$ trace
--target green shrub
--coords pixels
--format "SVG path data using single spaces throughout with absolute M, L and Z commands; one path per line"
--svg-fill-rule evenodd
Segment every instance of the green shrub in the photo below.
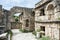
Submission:
M 26 33 L 31 32 L 28 30 L 24 29 L 20 29 L 21 32 Z
M 32 34 L 36 36 L 36 31 L 33 31 Z
M 10 31 L 10 39 L 12 40 L 12 35 L 13 35 L 12 31 Z
M 7 35 L 11 34 L 10 35 L 10 40 L 12 40 L 12 36 L 13 34 L 11 30 L 8 30 L 7 32 L 8 34 Z
M 58 17 L 58 20 L 60 20 L 60 17 Z
M 42 30 L 38 29 L 37 28 L 37 32 L 40 32 Z
M 16 16 L 13 15 L 14 18 L 17 23 L 19 19 L 19 18 L 20 17 Z
M 18 19 L 15 19 L 16 22 L 18 22 Z
M 22 32 L 23 31 L 21 28 L 18 30 Z
M 33 30 L 29 30 L 29 32 L 33 32 Z
M 40 38 L 40 40 L 50 40 L 50 38 L 48 37 L 44 37 Z
M 24 33 L 33 32 L 33 30 L 28 30 L 20 28 L 19 31 Z
M 24 34 L 25 33 L 30 32 L 27 30 L 23 29 Z

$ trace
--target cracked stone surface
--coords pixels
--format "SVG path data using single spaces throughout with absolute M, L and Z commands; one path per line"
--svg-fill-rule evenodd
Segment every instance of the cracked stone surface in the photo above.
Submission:
M 37 40 L 33 34 L 31 33 L 23 33 L 18 30 L 20 29 L 13 29 L 12 31 L 13 33 L 12 40 Z

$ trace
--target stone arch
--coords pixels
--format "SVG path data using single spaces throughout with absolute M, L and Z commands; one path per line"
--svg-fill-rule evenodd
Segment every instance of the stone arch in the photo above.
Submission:
M 47 11 L 50 10 L 54 10 L 54 8 L 53 4 L 50 4 L 49 6 L 48 4 Z
M 35 16 L 35 11 L 33 11 L 31 15 L 34 16 Z
M 55 1 L 51 1 L 53 2 L 48 3 L 45 8 L 45 12 L 46 14 L 48 10 L 47 10 L 49 7 L 49 5 L 51 9 L 53 8 L 51 8 L 53 5 L 54 9 L 54 13 L 57 6 L 57 2 Z
M 53 20 L 54 14 L 54 8 L 55 8 L 54 4 L 51 4 L 51 3 L 47 5 L 46 8 L 46 13 L 48 16 L 48 20 L 51 20 L 49 19 Z
M 54 9 L 57 5 L 55 1 L 53 1 L 49 3 L 46 5 L 45 11 L 46 10 L 50 7 L 50 9 L 53 5 Z
M 26 19 L 26 27 L 29 27 L 29 19 Z
M 53 4 L 49 4 L 46 10 L 49 14 L 54 14 L 54 5 Z

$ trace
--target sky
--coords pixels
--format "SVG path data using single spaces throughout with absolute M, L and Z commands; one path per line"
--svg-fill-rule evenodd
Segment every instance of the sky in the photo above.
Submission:
M 0 0 L 0 5 L 2 5 L 4 9 L 7 9 L 8 10 L 14 6 L 26 7 L 30 8 L 34 8 L 36 3 L 40 1 L 41 0 Z

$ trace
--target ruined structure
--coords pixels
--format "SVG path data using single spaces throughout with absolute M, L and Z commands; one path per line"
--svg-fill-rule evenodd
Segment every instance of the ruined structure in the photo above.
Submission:
M 10 11 L 2 8 L 2 5 L 0 5 L 0 35 L 0 40 L 7 40 L 7 36 L 3 36 L 5 37 L 1 36 L 3 34 L 8 30 L 9 30 L 9 26 L 10 28 L 9 24 L 10 26 L 9 17 Z
M 43 31 L 45 36 L 49 36 L 51 39 L 56 40 L 54 39 L 59 40 L 60 40 L 60 0 L 42 0 L 36 4 L 35 7 L 35 30 L 40 29 L 42 30 L 40 31 Z
M 32 10 L 34 8 L 30 8 L 20 7 L 14 6 L 16 7 L 11 8 L 11 27 L 12 29 L 17 28 L 15 29 L 19 28 L 18 29 L 20 28 L 28 30 L 34 30 L 34 14 Z M 18 21 L 16 23 L 15 17 L 14 19 L 13 15 L 17 14 L 18 14 Z
M 9 29 L 8 24 L 9 20 L 8 22 L 9 13 L 11 13 L 9 11 L 2 8 L 2 5 L 0 5 L 0 34 L 4 33 L 5 31 Z

